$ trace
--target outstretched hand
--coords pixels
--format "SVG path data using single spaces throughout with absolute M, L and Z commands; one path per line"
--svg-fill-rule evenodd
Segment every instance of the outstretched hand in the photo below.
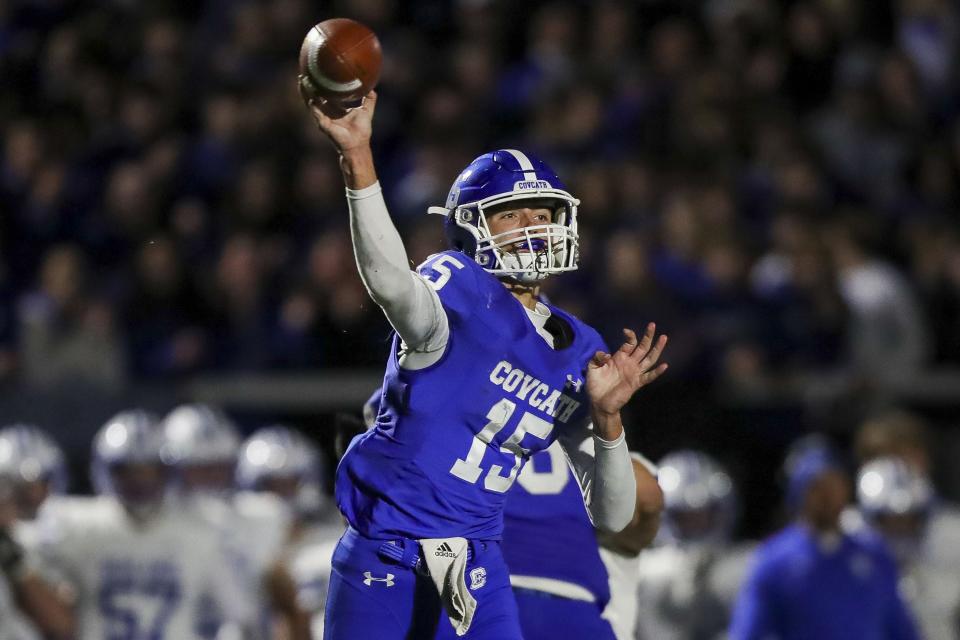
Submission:
M 667 335 L 661 335 L 654 341 L 656 325 L 650 322 L 642 339 L 638 341 L 636 333 L 629 329 L 624 328 L 625 343 L 613 354 L 598 351 L 588 364 L 586 379 L 587 391 L 594 410 L 609 415 L 619 412 L 637 390 L 658 378 L 668 367 L 667 363 L 656 364 L 667 342 Z
M 341 154 L 347 153 L 352 149 L 368 146 L 372 133 L 372 122 L 378 94 L 372 90 L 364 97 L 360 105 L 352 108 L 345 108 L 336 102 L 311 94 L 302 77 L 298 83 L 300 95 L 309 109 L 318 127 L 333 143 Z

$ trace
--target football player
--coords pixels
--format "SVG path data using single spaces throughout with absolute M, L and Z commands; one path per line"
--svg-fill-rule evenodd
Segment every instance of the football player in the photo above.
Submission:
M 526 640 L 549 639 L 553 640 L 576 639 L 633 638 L 630 634 L 615 633 L 619 619 L 633 619 L 636 608 L 629 594 L 636 590 L 624 590 L 619 581 L 612 583 L 601 555 L 595 527 L 591 521 L 578 485 L 559 443 L 555 443 L 545 450 L 534 454 L 518 476 L 517 485 L 508 495 L 504 512 L 503 550 L 519 611 L 521 627 Z M 640 455 L 633 453 L 637 485 L 637 503 L 634 519 L 627 528 L 614 536 L 603 535 L 607 544 L 620 544 L 617 550 L 633 558 L 653 540 L 659 527 L 659 515 L 663 505 L 663 495 L 657 484 L 655 467 Z M 381 394 L 377 391 L 363 407 L 363 417 L 368 429 L 376 424 Z M 611 591 L 624 591 L 610 608 Z
M 296 601 L 299 610 L 306 612 L 310 616 L 309 627 L 314 638 L 323 638 L 323 621 L 333 550 L 344 531 L 343 521 L 329 502 L 323 490 L 323 463 L 319 452 L 313 444 L 299 432 L 284 426 L 272 426 L 255 431 L 244 443 L 237 470 L 237 479 L 239 486 L 250 491 L 272 494 L 286 502 L 294 516 L 286 532 L 283 556 L 293 579 L 275 575 L 272 582 L 275 588 L 286 593 Z
M 636 589 L 625 589 L 620 578 L 620 564 L 609 564 L 609 554 L 633 558 L 655 538 L 663 496 L 656 482 L 655 469 L 636 453 L 633 463 L 637 486 L 637 501 L 634 519 L 624 530 L 615 534 L 598 533 L 590 519 L 578 484 L 559 444 L 555 442 L 546 450 L 533 455 L 518 477 L 517 485 L 508 496 L 504 514 L 503 549 L 520 615 L 525 640 L 590 638 L 598 640 L 614 638 L 632 640 L 632 635 L 621 630 L 621 619 L 631 619 L 636 607 L 631 595 Z M 635 588 L 635 579 L 631 576 L 628 583 Z M 606 551 L 600 548 L 601 541 L 608 547 Z
M 24 522 L 30 522 L 34 520 L 40 507 L 49 496 L 62 494 L 67 490 L 68 476 L 62 451 L 53 439 L 37 426 L 25 424 L 14 424 L 0 429 L 0 474 L 6 475 L 13 483 L 18 519 Z
M 929 480 L 901 459 L 892 457 L 874 459 L 862 467 L 858 475 L 856 492 L 860 512 L 869 531 L 879 535 L 884 539 L 897 561 L 900 571 L 900 590 L 910 607 L 926 638 L 941 640 L 957 640 L 960 636 L 960 581 L 951 567 L 938 564 L 927 553 L 925 542 L 931 517 L 936 509 L 934 492 Z
M 928 427 L 919 416 L 904 411 L 894 410 L 873 417 L 865 421 L 858 430 L 855 440 L 855 449 L 860 464 L 864 464 L 877 457 L 894 456 L 903 460 L 924 477 L 932 477 L 934 470 Z M 929 516 L 923 541 L 925 555 L 936 565 L 949 568 L 956 574 L 960 574 L 960 524 L 960 506 L 939 496 Z
M 324 636 L 333 640 L 443 636 L 506 640 L 523 637 L 500 543 L 505 496 L 528 457 L 559 439 L 573 466 L 594 523 L 607 530 L 623 530 L 635 516 L 636 484 L 619 411 L 635 392 L 666 371 L 658 361 L 667 340 L 650 324 L 642 338 L 627 328 L 623 345 L 610 355 L 596 331 L 561 309 L 537 301 L 543 278 L 576 269 L 578 261 L 577 199 L 568 193 L 556 174 L 542 161 L 518 150 L 503 149 L 479 156 L 456 178 L 444 206 L 429 209 L 444 216 L 450 250 L 434 255 L 412 273 L 400 235 L 391 222 L 374 167 L 370 141 L 376 94 L 370 91 L 360 106 L 330 118 L 328 104 L 304 96 L 320 129 L 336 146 L 346 186 L 354 249 L 362 280 L 396 331 L 389 356 L 376 427 L 354 439 L 337 469 L 336 501 L 350 525 L 335 552 Z M 587 439 L 595 443 L 594 457 L 576 455 Z
M 147 638 L 173 640 L 214 638 L 241 617 L 234 609 L 241 601 L 234 589 L 237 579 L 223 552 L 219 532 L 191 513 L 166 500 L 167 470 L 160 460 L 164 439 L 156 417 L 138 409 L 114 415 L 96 434 L 92 453 L 91 478 L 99 496 L 91 499 L 50 502 L 40 513 L 41 540 L 39 549 L 48 572 L 71 590 L 71 598 L 62 602 L 74 612 L 75 628 L 68 638 Z
M 222 411 L 204 404 L 186 404 L 175 408 L 163 419 L 164 443 L 163 458 L 173 471 L 172 485 L 181 504 L 195 512 L 222 533 L 224 547 L 234 561 L 236 570 L 244 579 L 241 586 L 248 602 L 243 608 L 249 615 L 243 626 L 247 638 L 269 638 L 274 636 L 274 621 L 287 639 L 309 638 L 309 617 L 298 605 L 290 590 L 280 587 L 290 582 L 289 570 L 282 556 L 291 522 L 290 513 L 283 502 L 271 494 L 234 491 L 234 480 L 242 440 L 235 426 Z
M 825 447 L 811 447 L 788 458 L 786 503 L 796 520 L 761 545 L 735 604 L 730 629 L 730 640 L 794 639 L 847 640 L 854 638 L 882 638 L 890 640 L 916 640 L 919 636 L 909 612 L 899 592 L 896 566 L 884 544 L 861 536 L 849 535 L 840 528 L 840 517 L 850 498 L 851 488 L 845 469 L 833 451 Z
M 690 638 L 715 639 L 725 637 L 732 608 L 748 567 L 753 545 L 735 546 L 730 543 L 738 508 L 738 500 L 732 479 L 716 460 L 701 451 L 679 450 L 666 455 L 658 464 L 658 478 L 665 497 L 661 544 L 642 555 L 639 564 L 639 612 L 636 637 L 646 640 L 686 640 Z
M 7 640 L 39 640 L 45 636 L 56 638 L 66 637 L 73 629 L 72 612 L 58 604 L 56 595 L 49 584 L 39 576 L 33 563 L 28 559 L 29 551 L 19 542 L 14 533 L 18 518 L 16 494 L 16 483 L 7 475 L 0 475 L 0 638 Z
M 6 478 L 9 491 L 10 507 L 15 511 L 15 519 L 4 527 L 12 537 L 12 541 L 24 548 L 22 552 L 28 552 L 37 545 L 36 516 L 42 505 L 52 496 L 60 496 L 65 493 L 68 483 L 68 475 L 62 450 L 50 436 L 37 426 L 26 424 L 14 424 L 0 429 L 0 474 Z M 13 622 L 18 628 L 18 638 L 41 637 L 33 622 L 13 611 L 10 615 L 17 619 Z

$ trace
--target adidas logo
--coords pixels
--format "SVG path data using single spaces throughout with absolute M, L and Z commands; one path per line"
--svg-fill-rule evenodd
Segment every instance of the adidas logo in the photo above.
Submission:
M 442 557 L 455 558 L 456 554 L 452 550 L 448 543 L 444 542 L 436 549 L 435 554 L 436 557 Z

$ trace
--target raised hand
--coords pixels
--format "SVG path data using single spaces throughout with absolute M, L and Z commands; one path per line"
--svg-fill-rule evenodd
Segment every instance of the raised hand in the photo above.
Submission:
M 371 90 L 363 99 L 359 106 L 347 109 L 336 103 L 311 94 L 302 81 L 297 85 L 302 98 L 309 109 L 318 127 L 333 143 L 341 154 L 345 154 L 352 150 L 369 146 L 372 130 L 372 122 L 377 100 L 376 92 Z
M 656 325 L 650 322 L 642 339 L 638 341 L 637 336 L 634 331 L 624 328 L 624 334 L 626 339 L 622 346 L 612 355 L 601 351 L 597 352 L 588 364 L 586 379 L 587 390 L 594 411 L 607 415 L 617 414 L 636 391 L 659 377 L 668 367 L 667 363 L 656 364 L 667 342 L 667 335 L 661 335 L 654 341 Z

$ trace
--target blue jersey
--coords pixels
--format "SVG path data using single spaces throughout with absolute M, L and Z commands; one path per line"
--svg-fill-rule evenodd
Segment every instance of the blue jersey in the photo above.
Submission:
M 835 549 L 824 551 L 806 526 L 792 525 L 777 535 L 759 549 L 752 572 L 741 592 L 735 607 L 730 635 L 732 640 L 775 638 L 779 640 L 849 640 L 915 640 L 919 637 L 897 589 L 897 572 L 892 558 L 877 541 L 844 535 Z
M 507 499 L 504 517 L 504 535 L 502 549 L 512 576 L 528 576 L 563 581 L 583 587 L 593 595 L 601 611 L 610 599 L 608 576 L 600 556 L 594 527 L 588 517 L 580 488 L 561 450 L 556 445 L 547 450 L 534 455 L 519 477 L 517 485 Z
M 561 428 L 582 424 L 589 412 L 585 383 L 586 367 L 594 352 L 605 348 L 597 332 L 574 317 L 551 306 L 551 311 L 567 330 L 565 347 L 552 349 L 537 332 L 519 301 L 496 279 L 466 255 L 451 250 L 431 257 L 417 271 L 435 287 L 449 321 L 449 339 L 439 362 L 420 370 L 405 370 L 398 364 L 399 339 L 395 335 L 385 375 L 376 427 L 354 439 L 337 469 L 336 501 L 350 525 L 369 538 L 407 537 L 416 539 L 459 536 L 476 539 L 500 539 L 505 496 L 528 456 L 552 444 Z

